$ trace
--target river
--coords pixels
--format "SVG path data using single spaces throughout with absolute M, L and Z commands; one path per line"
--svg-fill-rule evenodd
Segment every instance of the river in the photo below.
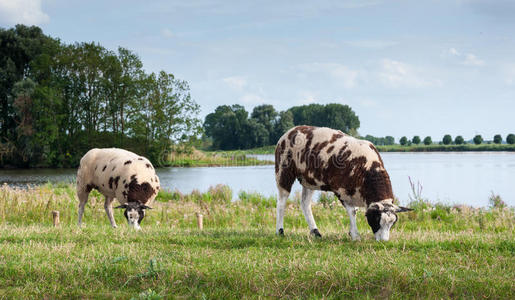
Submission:
M 381 153 L 386 168 L 390 175 L 395 195 L 405 205 L 409 200 L 410 186 L 408 177 L 422 185 L 422 197 L 428 199 L 432 202 L 440 202 L 448 204 L 466 204 L 478 207 L 489 205 L 488 199 L 492 192 L 499 195 L 509 206 L 515 206 L 515 152 L 439 152 L 418 153 Z M 220 167 L 172 168 L 159 168 L 157 171 L 164 189 L 176 189 L 184 193 L 188 193 L 195 189 L 206 191 L 210 186 L 222 183 L 230 185 L 236 198 L 239 191 L 258 192 L 267 196 L 276 194 L 274 167 L 270 166 Z M 40 184 L 48 182 L 67 181 L 74 182 L 76 169 L 30 169 L 28 170 L 0 170 L 0 182 L 18 186 L 23 186 L 29 184 Z M 259 155 L 260 159 L 273 160 L 273 155 Z M 301 188 L 299 184 L 295 183 L 292 193 L 299 192 Z

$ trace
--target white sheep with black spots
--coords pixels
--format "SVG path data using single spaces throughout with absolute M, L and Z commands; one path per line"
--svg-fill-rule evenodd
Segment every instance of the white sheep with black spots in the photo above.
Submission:
M 360 236 L 356 225 L 356 207 L 367 207 L 366 215 L 367 219 L 377 241 L 388 241 L 390 230 L 397 220 L 396 213 L 412 210 L 395 205 L 391 182 L 378 151 L 372 143 L 349 136 L 338 130 L 323 127 L 305 126 L 297 126 L 285 133 L 278 141 L 275 152 L 275 166 L 276 180 L 278 189 L 276 231 L 280 235 L 284 235 L 284 213 L 287 199 L 294 181 L 298 180 L 303 187 L 302 192 L 301 207 L 311 232 L 314 236 L 321 237 L 312 214 L 311 205 L 311 198 L 314 190 L 332 191 L 345 207 L 350 219 L 350 229 L 349 234 L 353 240 L 359 240 Z
M 148 205 L 152 203 L 156 196 L 159 190 L 159 179 L 155 172 L 154 168 L 149 160 L 132 152 L 126 150 L 114 148 L 109 148 L 101 149 L 95 148 L 87 152 L 81 159 L 77 175 L 77 194 L 79 199 L 78 220 L 79 227 L 81 225 L 85 206 L 88 200 L 88 196 L 92 189 L 96 189 L 105 196 L 105 200 L 104 207 L 109 220 L 113 228 L 117 227 L 113 214 L 112 203 L 115 197 L 121 205 L 115 208 L 125 208 L 124 214 L 128 222 L 129 226 L 139 230 L 141 222 L 145 215 L 145 210 L 150 208 Z

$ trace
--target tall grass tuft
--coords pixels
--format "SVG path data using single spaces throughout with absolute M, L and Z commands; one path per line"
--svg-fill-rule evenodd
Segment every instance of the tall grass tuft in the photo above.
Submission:
M 324 208 L 328 208 L 333 209 L 334 206 L 338 204 L 339 201 L 336 195 L 333 194 L 335 193 L 329 192 L 321 192 L 318 199 L 318 203 L 322 204 Z
M 214 201 L 220 203 L 230 203 L 232 199 L 232 191 L 230 187 L 226 185 L 221 184 L 217 184 L 219 185 L 209 187 L 207 193 L 205 194 L 209 195 L 209 199 L 210 201 Z
M 507 207 L 506 203 L 504 202 L 500 196 L 501 195 L 495 194 L 492 190 L 490 197 L 489 196 L 489 201 L 490 207 L 494 208 L 503 209 Z
M 250 204 L 259 207 L 274 208 L 276 204 L 276 197 L 273 196 L 267 197 L 255 192 L 252 192 L 240 191 L 238 195 L 239 201 L 243 204 Z
M 408 196 L 409 202 L 408 206 L 416 210 L 427 210 L 432 208 L 432 206 L 430 202 L 426 199 L 422 197 L 422 194 L 423 188 L 422 184 L 418 181 L 416 183 L 412 180 L 410 176 L 408 176 L 410 188 L 411 193 Z

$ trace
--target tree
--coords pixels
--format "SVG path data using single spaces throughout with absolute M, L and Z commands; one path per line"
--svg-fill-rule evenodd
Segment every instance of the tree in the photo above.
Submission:
M 320 104 L 308 104 L 310 105 L 296 106 L 292 107 L 288 110 L 293 114 L 293 121 L 295 126 L 301 125 L 324 126 L 323 116 L 324 114 L 324 106 Z
M 262 124 L 267 132 L 266 138 L 259 143 L 261 146 L 270 144 L 270 142 L 274 140 L 274 128 L 276 120 L 278 116 L 277 112 L 273 106 L 264 104 L 265 105 L 256 106 L 253 110 L 251 115 L 251 119 L 254 119 L 257 123 Z
M 506 142 L 509 144 L 515 144 L 515 134 L 508 134 L 507 139 L 506 137 Z
M 408 142 L 407 138 L 408 137 L 404 136 L 400 138 L 399 143 L 403 146 L 407 144 Z
M 181 142 L 197 135 L 200 129 L 198 115 L 199 107 L 190 96 L 188 84 L 165 72 L 145 74 L 138 56 L 129 50 L 120 47 L 117 54 L 94 42 L 68 45 L 43 34 L 40 28 L 18 25 L 14 29 L 0 30 L 0 165 L 9 164 L 26 167 L 39 166 L 75 167 L 85 152 L 93 147 L 110 147 L 123 145 L 123 140 L 130 140 L 125 147 L 148 157 L 159 166 L 157 155 L 168 149 L 171 144 Z
M 366 135 L 363 139 L 367 140 L 374 144 L 375 145 L 382 145 L 382 142 L 380 142 L 380 138 L 375 137 L 371 135 Z
M 455 141 L 454 141 L 456 145 L 459 145 L 464 144 L 464 140 L 462 136 L 458 135 L 457 137 L 456 135 Z
M 270 140 L 270 144 L 276 144 L 280 137 L 288 130 L 293 127 L 294 127 L 293 118 L 292 112 L 288 110 L 279 113 L 279 117 L 277 118 L 276 119 L 274 126 L 272 139 Z
M 205 119 L 204 126 L 206 135 L 213 138 L 213 148 L 223 150 L 240 149 L 244 148 L 245 142 L 242 142 L 242 137 L 244 134 L 244 129 L 248 121 L 248 112 L 240 105 L 235 104 L 231 106 L 226 105 L 218 106 L 213 113 L 208 114 Z
M 359 119 L 352 109 L 347 105 L 333 103 L 325 105 L 323 115 L 317 117 L 321 118 L 324 121 L 322 126 L 340 130 L 346 133 L 350 133 L 351 129 L 357 129 L 360 127 L 360 123 Z
M 419 136 L 414 136 L 412 140 L 412 143 L 416 145 L 420 144 L 421 140 Z
M 24 79 L 29 75 L 32 61 L 44 53 L 47 46 L 55 41 L 51 38 L 43 34 L 42 30 L 38 27 L 34 26 L 17 25 L 13 28 L 7 30 L 0 28 L 0 136 L 5 140 L 12 141 L 16 139 L 16 122 L 14 118 L 15 114 L 15 109 L 13 105 L 15 96 L 13 93 L 14 84 Z
M 36 84 L 29 78 L 20 81 L 14 84 L 13 91 L 15 98 L 13 105 L 15 109 L 15 117 L 17 125 L 16 128 L 16 143 L 17 153 L 21 158 L 24 163 L 26 163 L 34 158 L 36 151 L 37 143 L 34 139 L 35 128 L 34 119 L 34 108 L 33 97 Z
M 390 136 L 382 137 L 375 137 L 371 135 L 367 135 L 363 138 L 371 142 L 375 145 L 393 145 L 395 141 L 394 137 Z
M 240 137 L 240 144 L 241 148 L 245 149 L 259 147 L 263 146 L 267 144 L 269 139 L 269 133 L 265 126 L 257 121 L 256 119 L 250 118 L 243 126 L 243 131 Z
M 424 145 L 430 145 L 432 144 L 432 140 L 430 136 L 426 136 L 428 137 L 425 137 L 423 141 Z
M 498 134 L 494 136 L 493 141 L 496 144 L 501 144 L 502 142 L 502 136 L 499 134 Z
M 481 135 L 477 135 L 473 138 L 473 142 L 477 145 L 481 144 L 483 141 L 483 139 Z
M 442 141 L 444 145 L 448 145 L 452 143 L 452 139 L 451 135 L 447 134 L 443 137 Z
M 346 133 L 350 133 L 352 130 L 356 130 L 360 127 L 360 122 L 358 117 L 351 108 L 347 105 L 333 103 L 325 105 L 317 104 L 313 104 L 293 107 L 289 109 L 293 116 L 294 125 L 307 125 L 328 127 L 341 130 Z
M 118 49 L 118 55 L 113 57 L 114 61 L 112 62 L 111 67 L 113 71 L 113 75 L 110 79 L 111 86 L 113 87 L 111 97 L 112 116 L 112 124 L 113 132 L 119 133 L 122 138 L 120 143 L 123 147 L 123 138 L 127 129 L 125 123 L 127 114 L 134 113 L 130 111 L 130 105 L 136 101 L 141 95 L 143 89 L 141 85 L 142 81 L 145 77 L 144 72 L 142 69 L 143 65 L 141 61 L 137 55 L 131 51 L 120 46 Z M 177 82 L 172 83 L 181 86 L 181 82 L 175 81 Z M 173 77 L 170 81 L 174 81 Z M 189 87 L 187 87 L 188 91 L 189 94 Z
M 191 98 L 188 82 L 176 79 L 173 75 L 162 71 L 156 76 L 153 72 L 147 80 L 146 89 L 146 95 L 132 104 L 131 111 L 131 127 L 129 131 L 134 132 L 135 136 L 141 137 L 149 147 L 145 149 L 149 156 L 155 161 L 161 158 L 159 155 L 168 150 L 173 143 L 184 142 L 189 139 L 189 137 L 197 135 L 200 129 L 200 121 L 197 116 L 200 107 Z

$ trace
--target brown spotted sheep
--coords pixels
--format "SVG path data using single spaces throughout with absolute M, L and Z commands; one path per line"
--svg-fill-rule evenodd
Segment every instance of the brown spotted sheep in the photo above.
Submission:
M 410 209 L 395 205 L 390 179 L 378 152 L 372 143 L 349 136 L 340 131 L 324 127 L 298 126 L 291 129 L 280 138 L 275 149 L 275 167 L 276 181 L 279 192 L 277 200 L 277 209 L 276 232 L 280 235 L 284 234 L 283 220 L 286 201 L 291 191 L 291 187 L 296 179 L 301 183 L 302 187 L 301 207 L 311 233 L 317 237 L 321 237 L 312 214 L 311 205 L 311 198 L 314 190 L 330 191 L 334 193 L 345 207 L 350 219 L 350 235 L 353 240 L 359 240 L 360 236 L 356 224 L 356 207 L 367 207 L 366 218 L 377 240 L 388 241 L 390 229 L 398 219 L 396 212 L 402 212 Z
M 112 203 L 115 197 L 121 205 L 115 208 L 125 208 L 124 214 L 130 226 L 140 230 L 140 224 L 145 215 L 145 210 L 151 208 L 148 206 L 155 198 L 159 189 L 159 179 L 155 172 L 154 168 L 149 160 L 132 152 L 121 149 L 114 148 L 98 149 L 95 148 L 87 152 L 81 159 L 77 175 L 77 192 L 79 200 L 78 221 L 79 227 L 81 224 L 85 206 L 88 200 L 88 196 L 92 189 L 96 189 L 105 196 L 104 208 L 112 227 L 117 228 L 113 215 Z

